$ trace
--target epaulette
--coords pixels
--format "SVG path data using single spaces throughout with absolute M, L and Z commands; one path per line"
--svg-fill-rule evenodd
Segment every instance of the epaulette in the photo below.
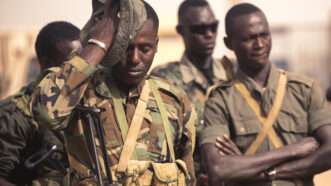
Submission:
M 148 78 L 153 79 L 161 90 L 166 92 L 175 98 L 180 102 L 181 100 L 181 96 L 185 95 L 184 94 L 184 91 L 178 87 L 177 87 L 173 85 L 169 82 L 166 80 L 156 76 L 153 76 L 153 75 Z
M 206 95 L 206 97 L 210 97 L 209 96 L 211 93 L 212 92 L 217 89 L 220 88 L 220 89 L 224 89 L 228 88 L 232 86 L 234 81 L 232 80 L 227 80 L 225 81 L 221 80 L 217 82 L 213 85 L 208 88 Z
M 312 87 L 314 82 L 314 80 L 310 78 L 303 75 L 296 74 L 294 73 L 288 72 L 288 82 L 291 82 L 303 84 L 309 87 Z
M 171 71 L 171 72 L 178 69 L 179 63 L 178 61 L 172 61 L 174 62 L 169 62 L 155 67 L 152 71 L 152 74 L 157 73 L 159 73 L 163 71 Z

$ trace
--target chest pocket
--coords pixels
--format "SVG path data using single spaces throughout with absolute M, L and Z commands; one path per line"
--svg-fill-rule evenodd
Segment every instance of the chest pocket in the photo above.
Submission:
M 162 148 L 164 148 L 165 138 L 165 134 L 160 111 L 155 100 L 150 100 L 147 105 L 147 111 L 145 115 L 145 119 L 149 122 L 150 132 L 150 139 L 151 145 L 147 148 L 149 148 L 149 152 L 155 153 L 159 155 L 162 153 Z M 174 145 L 177 140 L 177 135 L 179 130 L 178 125 L 179 121 L 178 113 L 177 109 L 173 106 L 165 103 L 166 111 L 167 109 L 167 114 L 170 124 L 171 124 L 170 129 L 171 134 L 173 141 Z
M 255 139 L 260 130 L 261 126 L 261 125 L 256 116 L 252 114 L 250 115 L 234 117 L 233 122 L 233 126 L 230 126 L 232 137 L 239 148 L 242 152 L 245 152 L 249 146 Z
M 276 126 L 286 144 L 290 144 L 299 140 L 308 135 L 308 118 L 307 113 L 303 112 L 294 112 L 294 109 L 291 109 L 291 107 L 282 107 L 281 111 L 277 120 L 277 124 Z

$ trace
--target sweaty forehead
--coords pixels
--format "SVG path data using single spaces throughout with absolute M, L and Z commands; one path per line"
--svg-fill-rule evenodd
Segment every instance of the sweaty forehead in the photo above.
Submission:
M 190 7 L 185 14 L 183 19 L 182 20 L 183 23 L 181 24 L 189 24 L 187 25 L 196 24 L 204 24 L 214 22 L 216 19 L 212 11 L 209 6 L 202 6 L 200 7 Z

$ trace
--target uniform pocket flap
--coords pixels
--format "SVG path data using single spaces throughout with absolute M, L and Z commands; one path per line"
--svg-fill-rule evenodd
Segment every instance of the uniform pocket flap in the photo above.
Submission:
M 282 109 L 280 114 L 281 114 L 278 120 L 278 124 L 281 130 L 288 132 L 297 133 L 307 133 L 308 131 L 308 126 L 306 114 L 295 114 L 289 111 Z
M 308 125 L 305 125 L 306 121 L 302 118 L 295 118 L 291 119 L 285 118 L 286 119 L 282 118 L 279 121 L 279 125 L 281 130 L 288 132 L 295 133 L 307 133 L 308 131 Z
M 152 163 L 153 171 L 154 169 L 154 174 L 155 178 L 161 182 L 166 183 L 168 183 L 177 182 L 178 178 L 178 168 L 176 163 Z
M 241 119 L 235 120 L 235 131 L 237 135 L 250 135 L 259 133 L 259 132 L 261 128 L 261 124 L 257 119 L 253 119 L 249 118 L 250 119 Z

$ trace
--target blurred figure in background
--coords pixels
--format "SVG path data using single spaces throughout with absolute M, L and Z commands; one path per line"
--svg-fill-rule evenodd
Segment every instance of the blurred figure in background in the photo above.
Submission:
M 178 12 L 178 24 L 176 28 L 177 32 L 182 38 L 185 46 L 185 50 L 180 61 L 173 62 L 156 67 L 151 73 L 152 75 L 159 76 L 168 80 L 175 85 L 185 90 L 197 110 L 198 122 L 196 123 L 198 135 L 203 122 L 202 116 L 208 88 L 218 82 L 231 79 L 233 71 L 233 64 L 225 57 L 221 60 L 212 58 L 213 52 L 216 44 L 216 40 L 219 21 L 216 18 L 208 2 L 204 0 L 186 0 L 181 3 Z M 195 165 L 196 173 L 199 183 L 197 184 L 202 184 L 202 178 L 206 181 L 206 177 L 202 175 L 202 169 L 199 164 L 200 160 L 199 155 L 199 151 L 198 147 L 195 151 Z M 199 182 L 199 177 L 201 178 Z
M 0 124 L 1 128 L 0 133 L 0 185 L 12 185 L 8 182 L 15 184 L 29 184 L 33 178 L 37 177 L 41 171 L 31 170 L 27 169 L 24 165 L 24 161 L 32 154 L 47 146 L 47 141 L 55 139 L 53 135 L 40 127 L 38 122 L 32 116 L 29 106 L 30 98 L 33 91 L 39 82 L 47 73 L 57 71 L 57 68 L 63 64 L 63 62 L 69 60 L 71 56 L 81 49 L 80 38 L 80 29 L 70 23 L 62 21 L 58 21 L 49 23 L 40 30 L 36 39 L 35 48 L 39 63 L 40 63 L 41 73 L 35 81 L 25 87 L 18 93 L 1 101 L 0 104 Z M 44 173 L 48 170 L 43 169 Z

